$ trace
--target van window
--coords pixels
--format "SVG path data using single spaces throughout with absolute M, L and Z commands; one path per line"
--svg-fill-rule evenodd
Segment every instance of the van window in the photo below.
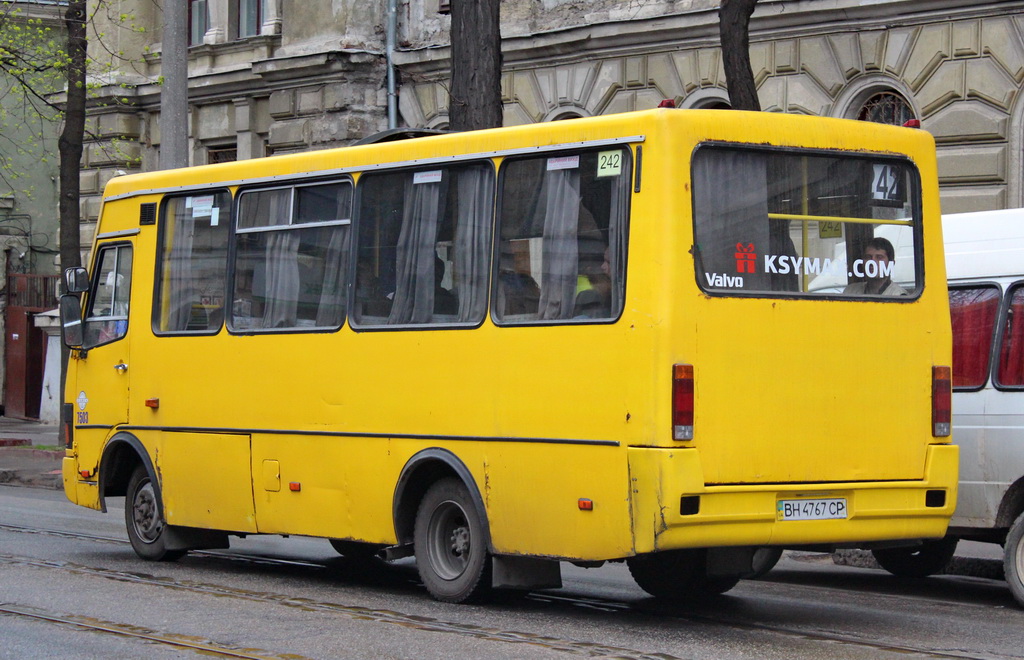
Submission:
M 951 288 L 949 292 L 953 339 L 953 388 L 966 390 L 982 388 L 987 382 L 991 352 L 1001 297 L 1000 288 L 990 285 Z
M 1003 387 L 1014 388 L 1024 387 L 1024 284 L 1017 284 L 1010 291 L 1008 297 L 1008 307 L 1000 350 L 1000 354 L 996 380 L 998 385 Z
M 888 157 L 748 148 L 703 144 L 694 155 L 692 166 L 697 282 L 706 291 L 729 295 L 795 296 L 817 294 L 841 295 L 849 298 L 904 299 L 919 294 L 921 278 L 919 239 L 919 187 L 916 169 L 909 161 Z
M 496 320 L 501 323 L 574 322 L 609 320 L 619 317 L 623 304 L 627 226 L 631 176 L 630 151 L 622 147 L 508 161 L 502 168 L 499 224 L 500 236 L 494 306 Z
M 158 264 L 159 281 L 156 305 L 154 309 L 154 329 L 158 334 L 187 332 L 215 334 L 222 326 L 226 287 L 226 270 L 231 197 L 227 191 L 169 197 L 163 203 Z

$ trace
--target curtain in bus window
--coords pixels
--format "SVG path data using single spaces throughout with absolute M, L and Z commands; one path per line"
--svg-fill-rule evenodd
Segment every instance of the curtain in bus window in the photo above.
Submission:
M 316 325 L 323 327 L 335 327 L 341 324 L 344 312 L 345 295 L 344 280 L 347 249 L 348 230 L 346 226 L 331 228 L 330 232 L 331 236 L 324 257 L 325 262 L 322 288 L 316 318 Z
M 180 211 L 174 214 L 174 223 L 171 232 L 173 241 L 170 252 L 167 276 L 168 298 L 168 313 L 166 326 L 162 329 L 170 331 L 187 329 L 192 316 L 193 306 L 196 297 L 193 285 L 192 257 L 195 232 L 195 219 L 192 215 L 191 209 L 179 203 Z
M 455 257 L 454 264 L 456 285 L 454 289 L 458 296 L 458 322 L 470 322 L 480 319 L 484 314 L 487 301 L 487 282 L 489 270 L 491 211 L 493 204 L 493 182 L 490 168 L 481 166 L 468 168 L 458 172 L 458 224 L 455 237 Z
M 987 380 L 989 370 L 989 361 L 1000 300 L 999 288 L 994 287 L 951 288 L 949 293 L 953 338 L 953 388 L 981 388 Z
M 299 293 L 299 273 L 298 258 L 299 236 L 293 231 L 274 231 L 267 236 L 265 305 L 262 328 L 282 328 L 295 327 L 297 323 L 297 309 Z
M 629 178 L 625 177 L 622 182 L 612 185 L 608 234 L 608 274 L 611 280 L 610 316 L 617 316 L 622 307 L 623 299 L 624 278 L 620 269 L 625 265 L 626 245 L 626 233 L 625 229 L 630 190 L 628 184 Z
M 539 216 L 543 225 L 543 238 L 539 317 L 545 320 L 570 318 L 573 314 L 577 282 L 578 260 L 577 232 L 580 209 L 580 192 L 579 155 L 548 159 L 538 212 L 534 217 L 535 224 Z
M 1010 387 L 1017 387 L 1024 386 L 1024 286 L 1016 286 L 1011 293 L 1000 354 L 1000 359 L 998 371 L 998 381 L 999 385 Z
M 771 290 L 771 283 L 758 266 L 757 259 L 770 249 L 767 197 L 766 156 L 748 151 L 700 150 L 694 160 L 693 166 L 696 231 L 696 258 L 697 278 L 708 288 L 727 288 L 749 290 Z
M 442 198 L 442 171 L 418 172 L 406 184 L 403 217 L 397 246 L 396 285 L 393 306 L 388 320 L 388 324 L 429 323 L 434 313 L 435 273 L 436 263 L 439 259 L 436 250 L 438 223 L 441 213 L 440 202 Z

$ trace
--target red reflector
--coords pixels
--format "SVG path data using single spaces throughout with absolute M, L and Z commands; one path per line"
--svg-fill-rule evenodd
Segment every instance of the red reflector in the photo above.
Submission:
M 90 471 L 86 469 L 87 470 L 80 470 L 80 474 L 82 478 L 88 479 L 90 476 Z
M 951 435 L 951 409 L 952 405 L 951 388 L 951 369 L 947 366 L 934 366 L 932 376 L 932 411 L 933 437 L 947 437 Z
M 159 398 L 150 398 L 145 401 L 145 406 L 155 409 L 159 408 Z
M 660 108 L 676 108 L 676 104 L 674 99 L 664 99 L 660 101 L 657 107 Z
M 672 411 L 673 421 L 673 438 L 677 440 L 689 440 L 693 438 L 694 415 L 694 373 L 692 365 L 684 364 L 675 364 L 673 369 Z
M 903 127 L 916 128 L 921 128 L 921 123 L 919 119 L 911 119 L 903 123 Z
M 585 511 L 593 511 L 593 503 L 591 499 L 585 498 L 579 498 L 578 501 L 578 509 Z
M 291 482 L 290 481 L 289 486 L 290 491 L 297 492 L 301 491 L 301 483 L 299 482 Z

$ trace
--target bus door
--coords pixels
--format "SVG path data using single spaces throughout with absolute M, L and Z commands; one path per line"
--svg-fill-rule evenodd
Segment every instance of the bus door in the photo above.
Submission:
M 91 287 L 86 303 L 83 320 L 84 342 L 77 356 L 76 381 L 67 385 L 74 407 L 75 434 L 80 440 L 95 434 L 94 441 L 76 443 L 79 449 L 78 470 L 95 473 L 104 440 L 114 428 L 128 421 L 129 366 L 130 361 L 128 328 L 133 256 L 133 244 L 122 241 L 97 244 Z

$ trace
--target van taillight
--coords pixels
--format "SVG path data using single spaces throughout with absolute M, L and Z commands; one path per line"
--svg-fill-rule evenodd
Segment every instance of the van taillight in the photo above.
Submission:
M 676 364 L 673 368 L 672 410 L 673 422 L 673 439 L 678 440 L 692 440 L 694 436 L 694 374 L 692 365 Z
M 932 375 L 932 413 L 933 437 L 949 437 L 951 433 L 951 368 L 946 366 L 933 366 Z

